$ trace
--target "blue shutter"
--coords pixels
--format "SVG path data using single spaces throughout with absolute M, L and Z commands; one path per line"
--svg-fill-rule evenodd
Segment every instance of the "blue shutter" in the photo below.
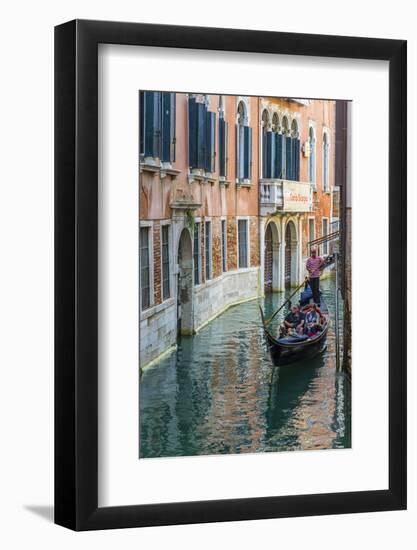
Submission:
M 170 129 L 171 127 L 170 136 L 171 140 L 170 145 L 170 161 L 173 162 L 176 160 L 176 93 L 170 93 L 170 101 L 171 107 L 170 112 L 171 116 Z
M 188 126 L 189 154 L 189 168 L 197 168 L 197 104 L 194 98 L 189 98 L 188 111 L 189 115 L 188 120 Z
M 227 135 L 228 127 L 227 122 L 225 122 L 224 118 L 219 118 L 219 175 L 223 177 L 227 177 Z
M 207 131 L 206 133 L 207 121 L 207 112 L 205 104 L 197 103 L 197 164 L 196 168 L 205 169 L 206 165 Z
M 227 179 L 228 173 L 228 146 L 229 142 L 228 139 L 228 134 L 229 130 L 227 121 L 226 123 L 225 121 L 224 143 L 224 152 L 225 158 L 224 171 L 224 175 Z
M 236 124 L 235 139 L 235 144 L 236 152 L 235 150 L 236 164 L 236 179 L 240 179 L 241 178 L 240 167 L 240 131 L 239 124 Z
M 267 179 L 272 177 L 272 138 L 273 134 L 271 131 L 267 131 L 269 132 L 266 132 L 266 169 L 265 173 Z
M 175 131 L 175 93 L 164 93 L 162 95 L 162 153 L 161 160 L 165 162 L 172 162 L 174 159 Z
M 268 165 L 267 160 L 267 133 L 264 128 L 262 132 L 262 175 L 263 179 L 268 177 L 267 172 L 268 172 L 267 165 Z
M 146 92 L 140 91 L 139 96 L 139 113 L 140 133 L 140 137 L 139 152 L 142 156 L 144 153 L 144 140 L 145 130 L 144 117 L 145 113 L 144 102 L 144 93 Z
M 252 163 L 252 128 L 244 125 L 244 164 L 244 168 L 243 179 L 251 179 Z
M 206 155 L 205 170 L 209 172 L 215 172 L 215 161 L 214 163 L 215 155 L 215 137 L 216 129 L 215 125 L 216 121 L 216 113 L 207 111 L 206 114 Z
M 292 141 L 291 137 L 286 137 L 286 179 L 288 180 L 292 180 Z
M 282 156 L 283 138 L 282 134 L 276 134 L 275 141 L 275 170 L 274 175 L 273 177 L 277 178 L 281 178 L 283 177 L 282 172 L 283 167 L 282 162 Z
M 144 155 L 152 157 L 160 157 L 160 153 L 161 145 L 160 141 L 161 135 L 161 111 L 160 107 L 161 97 L 161 92 L 144 92 Z
M 275 178 L 276 155 L 276 142 L 277 134 L 274 132 L 272 132 L 271 141 L 271 157 L 270 168 L 271 178 Z
M 295 175 L 295 179 L 296 181 L 300 181 L 300 139 L 296 138 L 295 149 L 295 168 L 296 170 Z

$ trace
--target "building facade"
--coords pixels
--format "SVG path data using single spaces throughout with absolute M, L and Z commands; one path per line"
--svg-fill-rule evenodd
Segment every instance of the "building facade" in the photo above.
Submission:
M 257 98 L 248 97 L 152 92 L 142 92 L 140 98 L 140 258 L 140 358 L 142 367 L 176 345 L 177 334 L 192 334 L 229 306 L 257 297 L 261 294 L 258 210 L 258 157 L 254 139 L 259 115 Z
M 308 242 L 331 232 L 333 217 L 335 102 L 269 98 L 157 92 L 141 92 L 140 97 L 140 174 L 139 178 L 140 268 L 140 360 L 142 368 L 176 346 L 178 334 L 193 334 L 228 307 L 273 291 L 282 291 L 301 282 L 304 277 Z M 326 243 L 320 253 L 329 253 Z
M 280 291 L 298 285 L 304 280 L 306 259 L 309 253 L 308 243 L 331 233 L 336 221 L 333 212 L 334 166 L 335 101 L 307 100 L 288 98 L 260 98 L 259 142 L 260 166 L 260 226 L 261 248 L 264 252 L 261 263 L 263 292 Z M 319 246 L 319 254 L 329 254 L 331 244 L 326 242 Z

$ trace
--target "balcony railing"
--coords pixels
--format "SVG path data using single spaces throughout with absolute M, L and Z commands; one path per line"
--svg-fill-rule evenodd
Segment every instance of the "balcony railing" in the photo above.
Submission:
M 286 180 L 278 179 L 260 179 L 260 212 L 262 216 L 270 215 L 278 211 L 283 212 L 308 212 L 312 210 L 312 192 L 310 183 Z

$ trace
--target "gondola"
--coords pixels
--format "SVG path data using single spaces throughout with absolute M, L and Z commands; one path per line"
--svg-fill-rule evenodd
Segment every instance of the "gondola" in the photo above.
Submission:
M 320 302 L 320 309 L 323 320 L 323 327 L 321 331 L 312 336 L 305 335 L 299 336 L 287 336 L 277 338 L 273 336 L 268 328 L 268 324 L 265 320 L 264 313 L 261 307 L 260 308 L 265 337 L 271 356 L 272 362 L 274 366 L 280 366 L 287 365 L 311 358 L 322 352 L 326 348 L 327 342 L 327 334 L 329 326 L 329 312 L 326 303 L 321 293 Z M 311 298 L 308 303 L 301 308 L 301 311 L 305 312 L 313 302 Z

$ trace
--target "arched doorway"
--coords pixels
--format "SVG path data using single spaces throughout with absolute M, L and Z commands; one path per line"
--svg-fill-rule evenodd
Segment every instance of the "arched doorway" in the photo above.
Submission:
M 264 260 L 264 292 L 267 293 L 280 290 L 279 277 L 279 237 L 277 228 L 275 223 L 271 222 L 266 226 L 265 237 Z
M 178 334 L 187 335 L 192 334 L 194 329 L 193 318 L 193 266 L 192 243 L 190 233 L 188 229 L 184 228 L 181 234 L 178 247 L 178 267 L 177 308 L 177 318 Z
M 296 229 L 294 224 L 291 220 L 287 224 L 285 234 L 285 287 L 286 289 L 297 284 L 297 259 L 298 245 Z

